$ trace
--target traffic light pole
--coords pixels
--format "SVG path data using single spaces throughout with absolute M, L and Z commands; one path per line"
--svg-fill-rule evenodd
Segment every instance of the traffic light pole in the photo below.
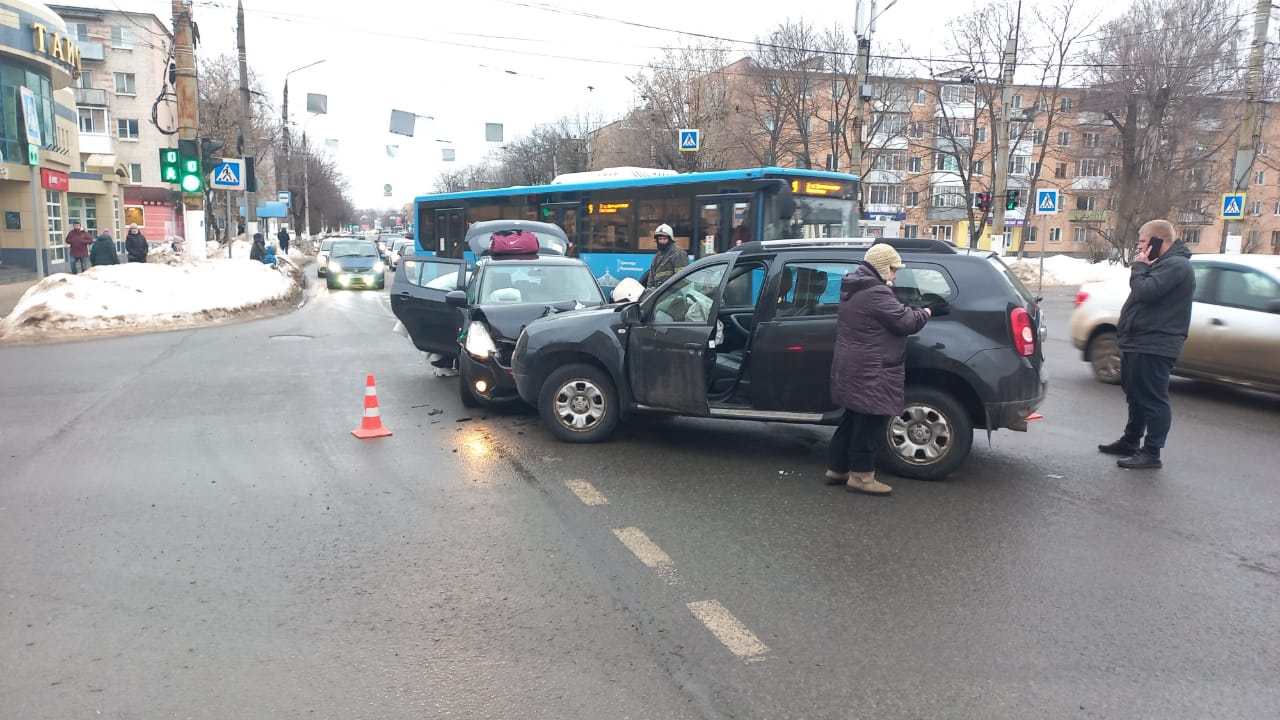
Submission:
M 1003 60 L 1003 71 L 1001 81 L 1001 98 L 999 104 L 999 119 L 995 123 L 996 155 L 992 164 L 992 171 L 994 175 L 992 229 L 991 228 L 992 249 L 1002 255 L 1007 244 L 1005 236 L 1005 215 L 1009 172 L 1011 163 L 1009 143 L 1010 127 L 1010 108 L 1012 100 L 1017 39 L 1013 36 L 1008 38 Z M 998 249 L 996 245 L 997 233 L 1000 238 Z
M 247 58 L 243 2 L 237 4 L 237 34 L 241 109 L 240 128 L 241 147 L 249 144 L 252 132 L 252 104 L 248 80 Z M 246 162 L 243 167 L 245 188 L 245 206 L 246 234 L 250 239 L 257 230 L 256 206 L 253 192 L 250 188 L 249 163 Z M 234 226 L 228 225 L 228 246 L 230 247 Z M 241 157 L 246 154 L 241 152 Z
M 176 70 L 175 87 L 177 106 L 179 140 L 189 140 L 198 144 L 198 97 L 191 11 L 183 0 L 172 0 L 172 14 L 174 29 L 174 45 Z M 199 193 L 182 193 L 184 221 L 184 254 L 189 258 L 206 258 L 205 221 L 203 187 Z

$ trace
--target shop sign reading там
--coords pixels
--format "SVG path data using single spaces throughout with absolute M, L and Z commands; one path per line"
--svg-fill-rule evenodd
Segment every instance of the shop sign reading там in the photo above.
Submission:
M 45 25 L 33 22 L 30 26 L 32 30 L 34 48 L 35 52 L 44 54 L 69 66 L 77 76 L 81 70 L 81 52 L 77 45 L 68 37 L 64 37 L 55 32 L 49 32 Z

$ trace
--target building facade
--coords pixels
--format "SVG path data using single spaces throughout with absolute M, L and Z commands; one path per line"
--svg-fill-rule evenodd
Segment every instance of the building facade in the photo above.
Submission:
M 122 212 L 124 225 L 138 224 L 147 238 L 154 241 L 181 234 L 181 199 L 170 185 L 160 181 L 159 149 L 175 147 L 176 129 L 176 106 L 168 76 L 173 49 L 172 33 L 155 15 L 110 9 L 50 5 L 66 22 L 67 30 L 82 49 L 82 69 L 74 85 L 80 141 L 80 162 L 84 169 L 109 166 L 123 168 L 125 175 Z
M 83 49 L 69 34 L 63 20 L 46 5 L 15 0 L 0 0 L 0 173 L 0 205 L 5 217 L 0 229 L 0 264 L 56 272 L 65 269 L 67 250 L 65 237 L 70 221 L 78 219 L 96 230 L 110 228 L 118 234 L 123 212 L 124 167 L 111 163 L 82 164 L 75 93 L 70 88 L 84 64 Z

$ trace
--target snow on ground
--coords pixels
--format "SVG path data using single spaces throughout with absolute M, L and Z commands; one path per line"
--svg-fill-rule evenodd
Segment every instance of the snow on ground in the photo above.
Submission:
M 1078 286 L 1089 282 L 1112 281 L 1127 281 L 1131 270 L 1124 265 L 1105 262 L 1091 264 L 1089 260 L 1062 255 L 1044 257 L 1044 267 L 1043 282 L 1044 286 Z M 1040 283 L 1040 261 L 1039 258 L 1008 262 L 1010 268 L 1027 287 L 1034 290 Z
M 168 264 L 157 257 L 155 262 L 137 263 L 95 267 L 77 276 L 59 272 L 30 287 L 7 317 L 0 321 L 0 340 L 27 340 L 70 335 L 96 334 L 196 326 L 217 320 L 247 315 L 277 302 L 292 300 L 302 291 L 303 275 L 296 264 L 284 260 L 276 268 L 248 259 L 248 244 L 242 254 L 237 252 L 234 259 L 209 259 Z

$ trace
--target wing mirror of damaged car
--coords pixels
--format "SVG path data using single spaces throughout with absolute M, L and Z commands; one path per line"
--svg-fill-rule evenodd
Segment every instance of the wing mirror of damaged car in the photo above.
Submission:
M 1266 304 L 1266 308 L 1267 312 L 1274 314 L 1280 314 L 1280 299 L 1275 299 L 1270 301 Z
M 632 325 L 642 323 L 642 311 L 639 303 L 631 303 L 621 307 L 621 319 L 625 324 Z
M 452 307 L 457 307 L 459 308 L 467 306 L 467 293 L 463 290 L 454 290 L 446 293 L 445 298 L 446 304 Z

